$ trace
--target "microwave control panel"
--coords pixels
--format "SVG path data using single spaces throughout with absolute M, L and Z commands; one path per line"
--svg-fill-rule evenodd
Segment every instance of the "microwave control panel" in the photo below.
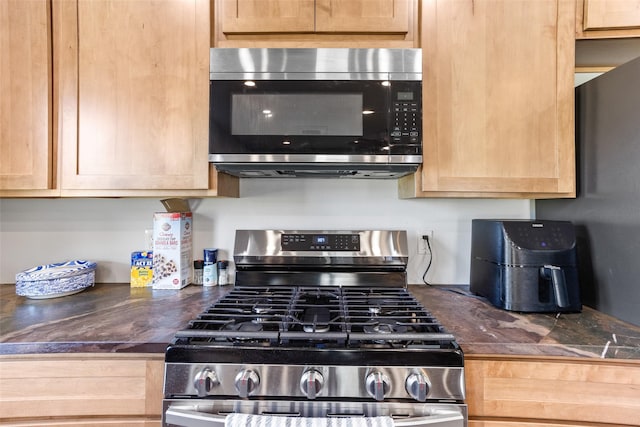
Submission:
M 418 100 L 416 100 L 413 91 L 400 91 L 394 93 L 394 100 L 392 104 L 392 113 L 391 142 L 394 144 L 421 144 L 420 134 L 421 118 L 421 113 Z

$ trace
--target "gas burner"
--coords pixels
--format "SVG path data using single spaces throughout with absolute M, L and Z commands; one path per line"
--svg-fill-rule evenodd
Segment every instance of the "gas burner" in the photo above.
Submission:
M 255 303 L 251 308 L 252 312 L 260 315 L 269 314 L 273 312 L 273 307 L 271 301 L 267 299 L 263 300 L 260 300 Z
M 408 332 L 408 327 L 395 321 L 389 320 L 372 320 L 363 326 L 363 332 L 370 334 L 402 334 Z
M 304 332 L 310 333 L 317 332 L 328 332 L 330 329 L 329 323 L 331 319 L 331 313 L 329 307 L 312 306 L 304 309 L 302 323 Z
M 337 291 L 331 290 L 327 290 L 315 288 L 300 288 L 298 298 L 301 303 L 312 304 L 319 302 L 337 301 L 340 297 L 340 293 L 338 289 Z
M 380 304 L 376 305 L 369 305 L 366 309 L 369 314 L 374 318 L 379 317 L 391 317 L 404 316 L 407 310 L 394 306 L 391 304 L 386 305 Z
M 307 325 L 303 325 L 303 331 L 307 333 L 323 333 L 331 331 L 329 325 L 325 324 L 326 325 L 320 324 L 321 325 L 305 324 Z
M 262 325 L 258 322 L 253 320 L 247 321 L 237 323 L 233 321 L 225 325 L 223 329 L 226 331 L 241 332 L 259 332 L 263 330 Z

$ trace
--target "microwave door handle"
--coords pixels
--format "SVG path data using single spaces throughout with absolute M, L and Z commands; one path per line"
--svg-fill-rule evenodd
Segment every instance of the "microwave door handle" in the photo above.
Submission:
M 165 420 L 167 424 L 169 424 L 184 427 L 224 427 L 225 423 L 225 416 L 216 415 L 192 410 L 174 408 L 169 406 L 165 413 Z
M 190 410 L 169 407 L 165 413 L 165 420 L 167 423 L 183 427 L 223 427 L 225 424 L 225 416 L 211 414 Z M 458 411 L 441 411 L 427 416 L 398 419 L 394 419 L 394 427 L 419 427 L 423 426 L 438 427 L 464 427 L 464 415 Z

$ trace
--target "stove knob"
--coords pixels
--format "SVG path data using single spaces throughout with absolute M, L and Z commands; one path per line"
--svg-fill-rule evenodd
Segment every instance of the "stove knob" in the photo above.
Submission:
M 306 395 L 308 399 L 315 399 L 317 394 L 321 391 L 324 384 L 324 377 L 318 370 L 312 369 L 304 372 L 301 378 L 300 385 L 301 390 L 304 395 Z
M 241 398 L 246 398 L 257 388 L 260 383 L 260 379 L 258 375 L 255 371 L 251 370 L 243 370 L 239 372 L 235 378 L 235 386 L 238 393 Z
M 365 383 L 368 394 L 372 396 L 376 401 L 380 401 L 384 400 L 385 395 L 390 391 L 391 385 L 390 381 L 388 376 L 380 372 L 375 371 L 369 374 L 366 378 L 366 383 Z
M 405 387 L 408 394 L 416 400 L 420 402 L 425 402 L 430 386 L 427 376 L 421 373 L 413 373 L 406 378 Z
M 204 397 L 210 392 L 213 387 L 219 383 L 217 376 L 214 371 L 213 371 L 208 368 L 206 368 L 201 371 L 197 373 L 194 379 L 194 387 L 196 388 L 198 397 Z

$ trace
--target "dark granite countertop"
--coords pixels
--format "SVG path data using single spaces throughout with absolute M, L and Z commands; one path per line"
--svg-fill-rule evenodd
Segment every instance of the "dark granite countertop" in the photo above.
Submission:
M 185 328 L 186 324 L 231 288 L 189 286 L 180 290 L 153 290 L 146 288 L 130 288 L 128 284 L 98 284 L 80 293 L 53 299 L 35 300 L 17 296 L 13 285 L 0 285 L 0 354 L 54 353 L 67 352 L 117 352 L 162 353 L 176 331 Z M 640 328 L 585 307 L 581 313 L 569 314 L 520 314 L 497 309 L 482 299 L 468 295 L 462 287 L 417 286 L 410 286 L 411 291 L 457 339 L 465 354 L 502 355 L 561 356 L 585 358 L 640 359 Z

